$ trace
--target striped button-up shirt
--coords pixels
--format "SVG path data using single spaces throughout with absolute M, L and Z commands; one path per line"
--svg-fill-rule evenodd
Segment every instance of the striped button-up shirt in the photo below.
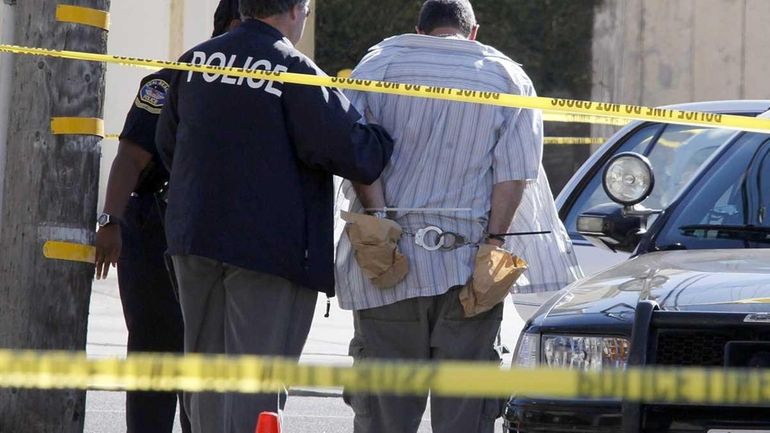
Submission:
M 352 91 L 346 94 L 362 113 L 366 111 L 395 138 L 395 148 L 391 161 L 381 176 L 388 208 L 455 209 L 451 211 L 400 211 L 394 217 L 407 234 L 399 241 L 400 250 L 408 259 L 410 270 L 405 279 L 394 287 L 380 290 L 369 283 L 357 263 L 346 235 L 342 234 L 337 249 L 336 277 L 339 302 L 343 309 L 364 309 L 386 305 L 409 298 L 444 294 L 451 287 L 467 283 L 473 272 L 476 248 L 468 246 L 451 251 L 429 251 L 416 245 L 414 234 L 421 228 L 433 226 L 459 234 L 474 242 L 481 242 L 490 213 L 493 184 L 515 180 L 528 180 L 523 199 L 509 231 L 552 231 L 549 235 L 509 237 L 505 247 L 528 261 L 530 266 L 515 288 L 521 292 L 556 290 L 576 279 L 580 274 L 568 236 L 558 217 L 541 161 L 543 145 L 542 118 L 540 111 Z M 495 49 L 473 41 L 410 34 L 390 38 L 373 47 L 353 72 L 353 78 L 535 96 L 532 83 L 520 66 Z M 351 212 L 364 212 L 347 181 L 343 186 Z

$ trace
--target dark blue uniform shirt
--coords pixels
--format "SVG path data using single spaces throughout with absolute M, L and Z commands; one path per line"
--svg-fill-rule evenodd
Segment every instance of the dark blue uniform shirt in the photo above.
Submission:
M 164 161 L 171 169 L 166 225 L 169 253 L 173 255 L 199 255 L 247 269 L 276 275 L 313 289 L 333 294 L 333 174 L 366 184 L 376 180 L 389 160 L 393 147 L 392 140 L 381 127 L 359 124 L 360 115 L 340 92 L 333 89 L 210 74 L 175 71 L 172 75 L 168 96 L 158 124 L 157 143 Z M 227 34 L 202 43 L 182 56 L 180 61 L 202 64 L 322 75 L 321 71 L 274 28 L 258 20 L 246 20 L 241 26 Z
M 134 190 L 140 193 L 149 193 L 156 192 L 168 180 L 169 174 L 162 162 L 155 141 L 156 127 L 160 112 L 164 105 L 169 88 L 169 84 L 172 74 L 171 70 L 163 69 L 142 79 L 139 90 L 132 106 L 127 115 L 123 130 L 120 135 L 120 139 L 127 139 L 137 144 L 144 150 L 150 153 L 153 157 L 150 163 L 143 171 Z

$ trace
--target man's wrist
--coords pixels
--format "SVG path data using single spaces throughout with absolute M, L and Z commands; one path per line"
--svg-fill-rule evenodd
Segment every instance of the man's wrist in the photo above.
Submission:
M 97 223 L 100 228 L 104 228 L 113 225 L 119 225 L 120 219 L 118 216 L 105 212 L 103 212 L 98 215 L 97 219 Z
M 506 241 L 506 239 L 503 235 L 491 233 L 485 233 L 484 241 L 489 242 L 491 241 L 498 242 L 503 245 Z
M 387 218 L 387 212 L 383 210 L 377 210 L 373 211 L 367 211 L 368 214 L 375 217 L 376 218 L 380 219 L 384 219 Z

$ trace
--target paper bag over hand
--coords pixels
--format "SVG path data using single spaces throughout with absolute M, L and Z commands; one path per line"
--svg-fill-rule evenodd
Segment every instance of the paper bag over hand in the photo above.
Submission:
M 400 253 L 397 243 L 403 233 L 400 225 L 394 221 L 387 219 L 381 219 L 369 215 L 346 212 L 341 212 L 342 219 L 348 223 L 345 229 L 351 243 L 355 257 L 364 274 L 376 288 L 386 288 L 394 286 L 408 274 L 408 262 L 405 256 Z
M 465 285 L 460 291 L 459 298 L 467 318 L 471 317 L 489 310 L 504 300 L 511 287 L 527 268 L 527 261 L 515 256 L 507 251 L 493 245 L 481 244 L 476 256 L 474 272 L 470 282 Z

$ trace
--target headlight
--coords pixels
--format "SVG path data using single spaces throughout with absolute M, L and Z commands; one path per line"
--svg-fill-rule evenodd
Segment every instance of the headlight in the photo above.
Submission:
M 630 346 L 628 339 L 615 337 L 597 337 L 563 336 L 545 335 L 542 340 L 544 363 L 550 367 L 589 370 L 599 370 L 603 368 L 625 368 Z
M 654 175 L 649 160 L 644 156 L 631 152 L 625 152 L 614 156 L 608 163 L 603 175 L 603 186 L 607 194 L 612 200 L 625 206 L 631 206 L 641 202 L 649 196 L 654 185 Z
M 515 352 L 513 362 L 513 367 L 528 368 L 532 368 L 537 367 L 539 361 L 540 335 L 536 333 L 525 333 L 527 332 L 521 334 Z

